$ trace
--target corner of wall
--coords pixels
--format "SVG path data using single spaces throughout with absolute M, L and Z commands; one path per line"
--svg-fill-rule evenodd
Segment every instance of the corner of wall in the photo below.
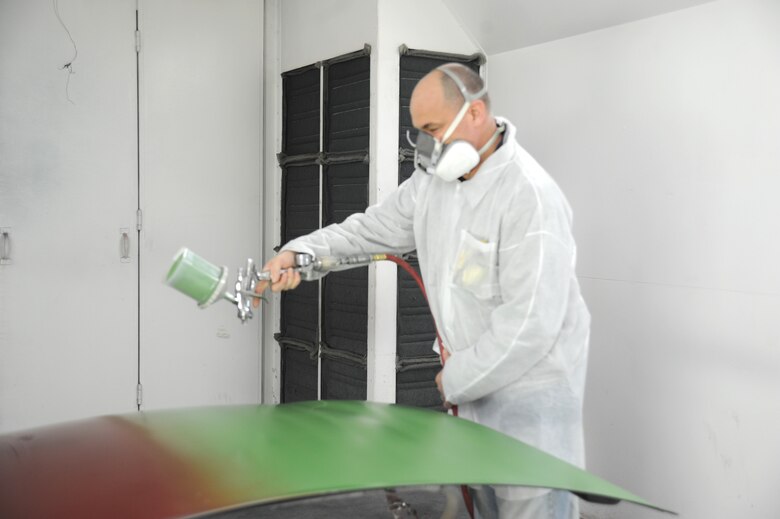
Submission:
M 281 150 L 281 30 L 281 11 L 280 0 L 264 0 L 264 29 L 263 62 L 264 77 L 263 90 L 263 169 L 262 174 L 263 198 L 262 218 L 263 224 L 262 249 L 263 258 L 270 258 L 274 253 L 273 248 L 280 240 L 280 209 L 281 173 L 276 160 L 276 153 Z M 280 363 L 280 353 L 274 337 L 280 318 L 279 296 L 274 296 L 273 303 L 262 306 L 262 324 L 259 345 L 261 349 L 261 403 L 280 403 L 280 378 L 277 367 Z

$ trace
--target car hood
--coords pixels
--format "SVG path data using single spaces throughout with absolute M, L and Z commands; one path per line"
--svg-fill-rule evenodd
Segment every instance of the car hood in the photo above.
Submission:
M 260 503 L 269 503 L 333 493 L 406 486 L 478 484 L 527 486 L 568 490 L 594 501 L 609 502 L 627 501 L 662 510 L 626 490 L 492 429 L 438 412 L 389 404 L 349 401 L 320 401 L 278 405 L 228 406 L 147 412 L 96 418 L 0 435 L 0 517 L 100 516 L 121 517 L 180 517 Z

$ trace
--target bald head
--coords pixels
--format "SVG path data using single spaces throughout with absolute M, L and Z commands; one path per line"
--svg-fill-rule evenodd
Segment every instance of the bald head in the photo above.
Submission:
M 440 138 L 439 131 L 443 132 L 463 106 L 466 99 L 462 91 L 463 87 L 471 102 L 464 126 L 473 126 L 473 123 L 485 126 L 484 132 L 491 131 L 494 127 L 487 92 L 484 92 L 484 82 L 478 74 L 464 65 L 456 63 L 449 63 L 436 68 L 427 74 L 418 82 L 413 91 L 410 102 L 410 109 L 413 126 Z M 478 120 L 470 121 L 469 115 L 477 116 Z M 450 75 L 455 76 L 459 81 L 455 81 Z M 480 91 L 484 93 L 475 97 Z M 484 134 L 482 127 L 479 132 Z
M 440 66 L 425 75 L 416 85 L 411 96 L 410 109 L 414 123 L 414 112 L 433 111 L 451 118 L 463 106 L 465 99 L 460 87 L 462 86 L 470 97 L 484 90 L 484 82 L 480 76 L 467 66 L 457 63 L 449 63 Z M 480 100 L 488 116 L 492 115 L 489 96 L 486 91 L 481 95 L 470 100 Z M 461 84 L 460 86 L 451 76 L 455 76 Z M 424 129 L 419 124 L 414 124 L 416 127 Z
M 438 67 L 430 74 L 437 73 L 442 84 L 443 94 L 447 102 L 460 107 L 465 100 L 461 88 L 451 76 L 454 75 L 460 82 L 468 94 L 473 95 L 482 91 L 485 85 L 483 79 L 474 71 L 470 68 L 460 63 L 449 63 Z M 490 100 L 486 90 L 485 93 L 479 97 L 485 104 L 489 112 L 490 109 Z

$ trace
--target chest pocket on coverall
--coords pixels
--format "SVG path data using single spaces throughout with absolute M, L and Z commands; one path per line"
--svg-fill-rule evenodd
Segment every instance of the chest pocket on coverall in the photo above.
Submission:
M 466 290 L 479 299 L 484 300 L 499 296 L 497 276 L 497 243 L 484 241 L 477 239 L 465 230 L 461 230 L 461 237 L 452 274 L 452 283 L 456 286 Z

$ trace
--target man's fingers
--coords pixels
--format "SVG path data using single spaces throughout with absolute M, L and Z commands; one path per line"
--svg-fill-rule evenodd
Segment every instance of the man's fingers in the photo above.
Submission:
M 280 280 L 280 284 L 282 285 L 282 290 L 286 291 L 290 289 L 291 280 L 293 272 L 289 271 L 285 271 L 283 280 Z
M 291 271 L 288 275 L 287 285 L 286 286 L 286 290 L 290 290 L 294 289 L 299 285 L 300 281 L 300 273 L 296 271 Z
M 289 270 L 283 270 L 280 274 L 278 279 L 271 284 L 271 288 L 273 292 L 280 292 L 294 289 L 301 283 L 301 277 L 299 271 Z
M 443 371 L 439 371 L 439 373 L 435 376 L 435 380 L 443 405 L 445 409 L 451 409 L 454 405 L 447 400 L 443 388 L 443 380 L 442 382 L 443 375 Z
M 285 271 L 278 272 L 278 276 L 274 279 L 272 274 L 273 281 L 271 287 L 273 292 L 279 292 L 285 289 L 285 284 L 287 280 L 288 273 Z
M 290 269 L 285 272 L 282 280 L 280 280 L 281 289 L 286 291 L 291 290 L 297 287 L 300 282 L 300 275 L 297 271 Z
M 262 270 L 269 272 L 270 282 L 266 282 L 263 286 L 264 289 L 270 285 L 271 290 L 276 293 L 296 288 L 300 282 L 300 275 L 297 271 L 293 271 L 295 264 L 295 253 L 288 251 L 284 251 L 267 262 Z
M 269 270 L 271 274 L 272 289 L 273 289 L 273 285 L 279 283 L 280 279 L 283 274 L 283 272 L 278 262 L 272 262 L 269 266 Z
M 269 281 L 259 281 L 255 287 L 255 293 L 260 294 L 268 287 Z M 254 308 L 258 308 L 260 303 L 260 298 L 253 298 L 252 305 Z

